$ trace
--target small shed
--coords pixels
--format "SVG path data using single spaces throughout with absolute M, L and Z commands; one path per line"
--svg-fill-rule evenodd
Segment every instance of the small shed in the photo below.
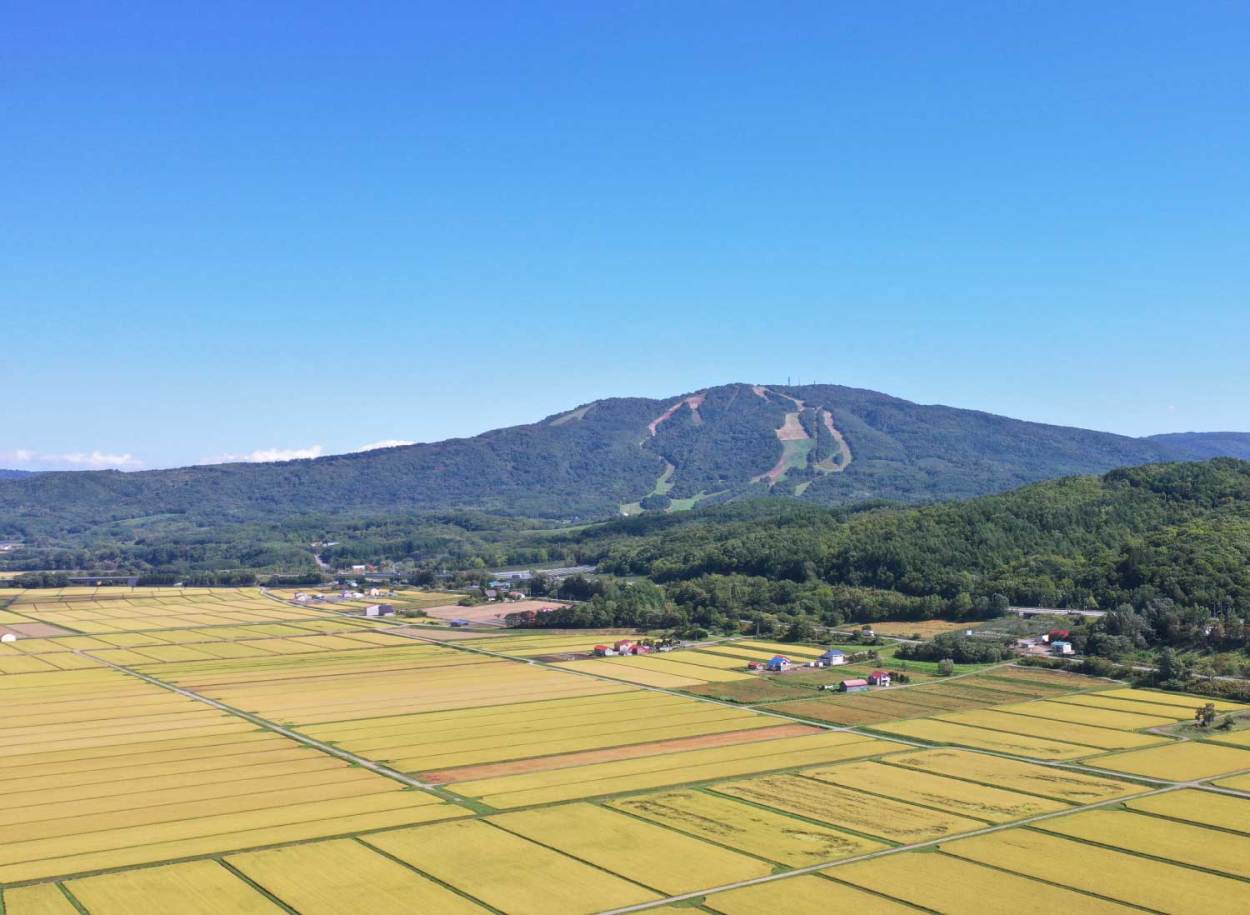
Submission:
M 1074 654 L 1074 648 L 1070 642 L 1062 640 L 1051 641 L 1050 647 L 1053 654 L 1060 655 L 1070 655 Z
M 396 612 L 392 605 L 383 603 L 370 605 L 365 608 L 365 617 L 379 617 L 394 616 Z
M 764 662 L 758 661 L 749 661 L 747 665 L 747 670 L 763 670 L 765 666 Z
M 612 650 L 606 645 L 601 644 L 593 646 L 592 653 L 596 656 L 607 656 Z
M 860 678 L 843 680 L 839 685 L 839 691 L 848 693 L 853 692 L 859 692 L 868 690 L 869 684 L 867 680 Z
M 887 687 L 891 685 L 891 676 L 887 671 L 881 670 L 875 670 L 870 673 L 868 680 L 869 684 L 881 687 Z
M 790 659 L 784 656 L 778 655 L 770 659 L 767 663 L 767 669 L 770 671 L 784 671 L 790 668 L 791 664 Z
M 627 654 L 633 652 L 635 644 L 632 640 L 619 640 L 613 645 L 618 654 Z

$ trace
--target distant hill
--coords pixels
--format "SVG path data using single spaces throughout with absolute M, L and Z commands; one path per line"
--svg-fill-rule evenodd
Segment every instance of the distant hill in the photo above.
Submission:
M 0 480 L 9 479 L 15 479 L 30 476 L 32 472 L 20 470 L 16 470 L 0 469 Z
M 1250 433 L 1238 432 L 1190 432 L 1165 434 L 1150 436 L 1146 440 L 1158 443 L 1166 447 L 1178 448 L 1192 456 L 1208 458 L 1224 456 L 1250 460 Z
M 917 404 L 876 392 L 833 385 L 792 387 L 731 384 L 665 399 L 615 398 L 592 402 L 535 423 L 487 432 L 476 437 L 281 463 L 216 465 L 129 473 L 113 471 L 50 472 L 0 481 L 0 536 L 53 534 L 160 516 L 183 516 L 209 526 L 319 513 L 336 516 L 471 509 L 513 516 L 574 520 L 770 495 L 832 505 L 882 499 L 918 503 L 995 493 L 1040 480 L 1160 461 L 1197 459 L 1241 451 L 1248 436 L 1164 436 L 1148 439 L 1022 421 L 976 411 Z

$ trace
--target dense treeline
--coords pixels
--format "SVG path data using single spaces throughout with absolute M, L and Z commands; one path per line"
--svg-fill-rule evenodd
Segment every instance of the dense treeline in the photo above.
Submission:
M 1008 494 L 914 509 L 880 506 L 835 512 L 775 501 L 722 507 L 696 516 L 628 519 L 548 539 L 549 546 L 563 545 L 578 562 L 597 562 L 602 572 L 623 576 L 644 576 L 662 585 L 675 605 L 703 622 L 769 613 L 783 621 L 803 617 L 831 625 L 885 618 L 983 618 L 999 614 L 1008 604 L 1117 611 L 1091 633 L 1091 651 L 1112 654 L 1133 646 L 1218 644 L 1235 648 L 1245 644 L 1245 629 L 1238 622 L 1250 615 L 1250 463 L 1218 458 L 1208 463 L 1155 465 L 1034 485 Z M 1143 624 L 1123 637 L 1130 618 Z

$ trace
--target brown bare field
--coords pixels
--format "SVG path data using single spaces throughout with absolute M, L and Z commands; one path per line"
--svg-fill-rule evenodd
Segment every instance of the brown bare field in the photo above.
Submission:
M 30 622 L 28 623 L 11 623 L 0 627 L 0 634 L 12 634 L 25 638 L 42 638 L 73 635 L 72 631 L 49 623 L 41 622 Z
M 441 784 L 587 765 L 596 763 L 661 755 L 676 752 L 739 744 L 819 733 L 819 728 L 798 724 L 762 729 L 705 735 L 604 749 L 473 766 L 467 766 L 422 774 L 423 779 L 434 784 Z
M 510 613 L 541 610 L 563 606 L 565 602 L 550 600 L 522 600 L 513 602 L 496 602 L 469 607 L 465 607 L 454 604 L 428 607 L 424 610 L 430 617 L 443 620 L 466 619 L 476 625 L 504 626 L 504 616 Z

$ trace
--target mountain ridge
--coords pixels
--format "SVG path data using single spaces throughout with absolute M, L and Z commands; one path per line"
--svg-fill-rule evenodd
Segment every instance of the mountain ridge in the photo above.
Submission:
M 491 430 L 472 437 L 266 464 L 239 463 L 132 472 L 104 471 L 47 472 L 0 481 L 0 534 L 38 528 L 109 524 L 168 513 L 233 522 L 306 514 L 470 509 L 524 517 L 574 521 L 652 509 L 674 509 L 759 495 L 783 495 L 821 504 L 848 504 L 875 499 L 920 503 L 999 492 L 1040 480 L 1155 462 L 1250 454 L 1250 433 L 1168 435 L 1144 438 L 1025 421 L 974 410 L 921 404 L 873 391 L 836 385 L 754 385 L 733 382 L 662 399 L 630 397 L 598 399 L 528 424 Z

